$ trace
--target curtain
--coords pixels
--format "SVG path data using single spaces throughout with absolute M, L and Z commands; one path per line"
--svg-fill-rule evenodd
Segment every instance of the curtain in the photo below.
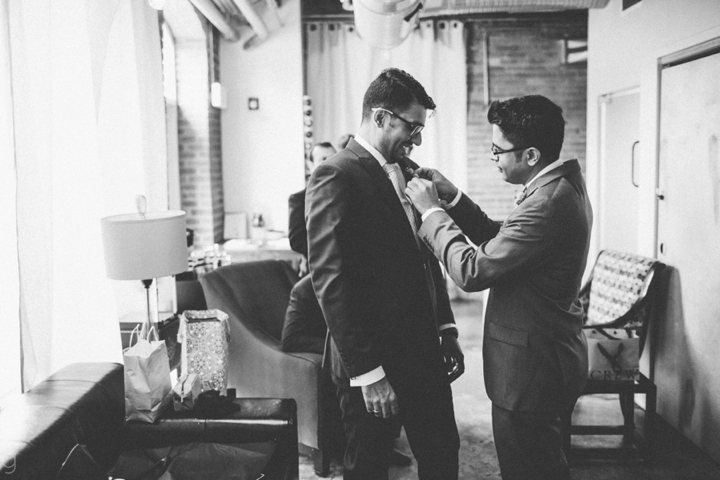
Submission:
M 106 279 L 99 220 L 106 215 L 135 211 L 134 197 L 143 193 L 148 199 L 148 210 L 167 209 L 167 182 L 163 93 L 158 17 L 145 0 L 34 0 L 30 2 L 8 2 L 13 93 L 17 198 L 16 207 L 19 274 L 19 304 L 23 367 L 23 388 L 27 389 L 68 363 L 94 361 L 122 361 L 118 321 L 126 307 L 117 301 L 114 282 Z M 144 306 L 144 295 L 138 300 Z
M 436 114 L 428 119 L 423 135 L 423 144 L 412 152 L 411 157 L 421 165 L 437 168 L 461 188 L 465 188 L 467 172 L 467 81 L 464 25 L 461 21 L 423 21 L 400 46 L 390 50 L 375 49 L 360 39 L 353 25 L 333 23 L 310 23 L 305 26 L 307 42 L 307 91 L 313 102 L 313 126 L 315 142 L 328 141 L 334 143 L 343 133 L 355 133 L 360 125 L 363 95 L 370 83 L 384 68 L 395 67 L 405 70 L 416 78 L 435 101 L 437 108 Z
M 20 389 L 20 375 L 19 304 L 19 294 L 16 219 L 16 189 L 14 155 L 14 134 L 12 110 L 12 92 L 10 70 L 10 58 L 8 2 L 0 2 L 0 251 L 3 257 L 3 267 L 0 271 L 0 290 L 2 294 L 0 304 L 0 365 L 2 365 L 0 381 L 0 406 L 3 397 Z

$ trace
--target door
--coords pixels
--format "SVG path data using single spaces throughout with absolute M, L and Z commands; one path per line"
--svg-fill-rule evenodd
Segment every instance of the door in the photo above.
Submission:
M 720 157 L 718 153 L 720 134 L 720 91 L 717 80 L 720 76 L 720 40 L 711 52 L 701 57 L 696 50 L 690 59 L 667 60 L 661 71 L 660 130 L 658 177 L 658 217 L 657 232 L 658 258 L 669 266 L 665 305 L 652 328 L 654 379 L 658 389 L 658 413 L 716 460 L 720 461 L 720 358 L 718 351 L 720 345 Z
M 639 132 L 640 92 L 636 89 L 611 94 L 601 97 L 600 112 L 601 116 L 600 165 L 600 182 L 599 229 L 600 249 L 612 249 L 636 253 L 638 241 L 638 203 L 639 181 L 637 177 L 636 162 L 639 152 Z

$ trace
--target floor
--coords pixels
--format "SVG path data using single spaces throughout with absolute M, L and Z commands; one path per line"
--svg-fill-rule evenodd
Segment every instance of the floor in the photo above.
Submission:
M 460 480 L 478 479 L 501 480 L 491 430 L 491 405 L 483 386 L 481 353 L 482 329 L 480 319 L 482 302 L 480 294 L 464 295 L 452 304 L 460 331 L 462 345 L 466 359 L 466 373 L 453 384 L 456 417 L 461 438 L 460 461 Z M 571 462 L 572 480 L 612 479 L 622 480 L 720 480 L 720 467 L 686 440 L 674 433 L 669 426 L 661 424 L 658 429 L 655 452 L 651 461 L 646 462 L 633 458 L 617 460 L 575 460 Z M 614 423 L 621 418 L 617 396 L 598 395 L 581 397 L 575 409 L 573 423 Z M 619 445 L 621 438 L 612 436 L 597 437 L 573 437 L 573 445 L 586 446 L 600 446 L 614 443 Z M 415 463 L 409 467 L 391 467 L 390 480 L 409 480 L 418 479 Z M 315 476 L 311 460 L 307 457 L 300 456 L 300 480 L 314 480 L 322 478 Z M 329 479 L 342 479 L 342 467 L 333 462 Z M 410 450 L 405 437 L 401 435 L 397 447 L 409 455 Z M 645 413 L 638 407 L 636 411 L 636 421 L 641 428 Z

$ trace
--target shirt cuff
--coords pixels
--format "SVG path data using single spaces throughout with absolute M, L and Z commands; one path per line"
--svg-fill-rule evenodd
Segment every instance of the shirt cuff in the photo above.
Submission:
M 440 325 L 438 329 L 441 333 L 445 330 L 451 329 L 455 330 L 456 335 L 458 332 L 457 325 L 453 323 L 447 323 L 447 324 Z
M 454 200 L 446 205 L 446 209 L 449 209 L 455 207 L 460 200 L 462 196 L 462 192 L 459 188 L 458 191 Z
M 366 386 L 376 382 L 380 380 L 385 377 L 385 373 L 383 367 L 379 366 L 373 370 L 355 377 L 351 377 L 350 382 L 350 387 Z
M 422 214 L 421 219 L 423 222 L 433 213 L 437 211 L 443 211 L 445 210 L 439 207 L 434 207 L 427 210 Z

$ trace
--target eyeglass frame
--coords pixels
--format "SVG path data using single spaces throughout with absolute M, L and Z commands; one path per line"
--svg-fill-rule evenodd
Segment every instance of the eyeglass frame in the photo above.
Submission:
M 499 161 L 499 155 L 528 149 L 534 147 L 530 146 L 517 147 L 510 149 L 505 150 L 499 147 L 493 143 L 491 147 L 491 153 L 495 156 L 490 158 L 493 161 Z M 497 147 L 497 151 L 493 149 Z
M 424 124 L 417 124 L 409 121 L 405 119 L 396 113 L 387 109 L 383 107 L 375 107 L 370 110 L 374 113 L 379 110 L 382 110 L 389 113 L 393 115 L 403 122 L 411 128 L 410 139 L 421 133 L 425 126 Z

